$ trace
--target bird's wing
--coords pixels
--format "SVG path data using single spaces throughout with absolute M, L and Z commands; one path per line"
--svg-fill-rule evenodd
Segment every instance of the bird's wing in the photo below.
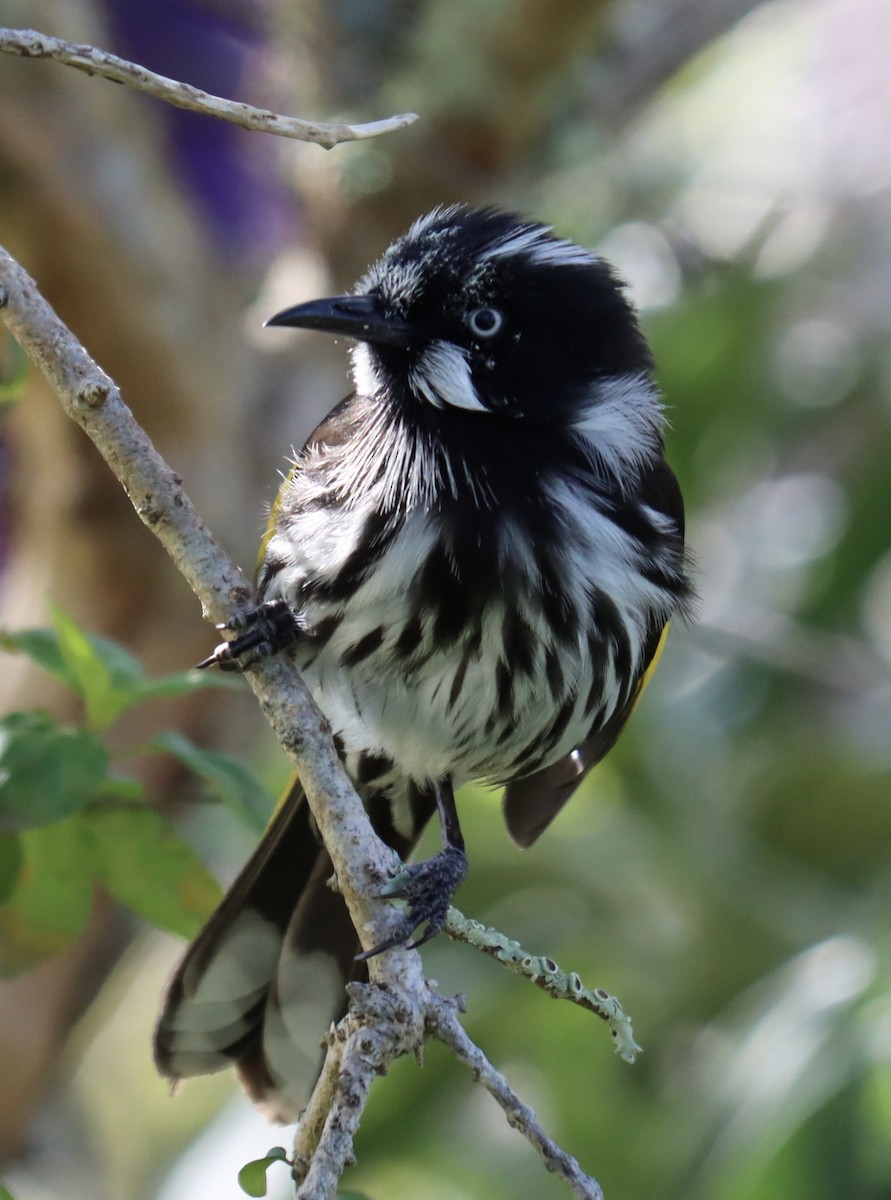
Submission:
M 350 437 L 352 430 L 349 414 L 357 399 L 355 392 L 347 396 L 328 413 L 308 437 L 301 451 L 293 460 L 290 468 L 285 475 L 270 509 L 266 525 L 259 549 L 255 575 L 259 578 L 266 554 L 268 544 L 275 531 L 279 519 L 281 504 L 295 475 L 301 470 L 305 456 L 321 446 L 336 446 Z
M 590 735 L 578 748 L 551 765 L 526 777 L 509 782 L 505 788 L 503 799 L 504 818 L 511 838 L 521 847 L 526 848 L 533 844 L 559 813 L 587 774 L 611 749 L 633 712 L 657 665 L 668 630 L 667 624 L 660 630 L 654 630 L 645 646 L 643 661 L 645 665 L 638 684 L 627 703 L 616 710 L 607 722 Z

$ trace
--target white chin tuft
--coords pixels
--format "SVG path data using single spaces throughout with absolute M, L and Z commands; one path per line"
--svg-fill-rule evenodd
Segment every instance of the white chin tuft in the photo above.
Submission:
M 480 401 L 473 383 L 470 367 L 466 354 L 461 348 L 444 341 L 434 341 L 421 355 L 409 375 L 410 386 L 418 397 L 438 408 L 451 407 L 480 412 L 490 411 Z

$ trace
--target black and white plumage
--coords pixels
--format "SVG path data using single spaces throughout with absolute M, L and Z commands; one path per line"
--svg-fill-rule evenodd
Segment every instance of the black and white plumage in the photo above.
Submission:
M 663 456 L 663 417 L 646 344 L 619 282 L 603 260 L 535 223 L 502 212 L 454 206 L 422 217 L 360 280 L 353 295 L 289 308 L 269 323 L 322 329 L 352 336 L 355 390 L 315 430 L 284 481 L 270 519 L 257 579 L 261 600 L 298 620 L 293 651 L 381 835 L 405 857 L 437 807 L 443 820 L 444 852 L 399 879 L 410 904 L 403 937 L 424 921 L 434 933 L 466 865 L 452 790 L 470 779 L 505 784 L 504 815 L 513 840 L 527 847 L 547 828 L 587 772 L 612 746 L 634 707 L 668 622 L 687 600 L 681 492 Z M 250 862 L 172 979 L 156 1035 L 156 1058 L 163 1073 L 179 1078 L 235 1063 L 251 1095 L 279 1120 L 297 1116 L 316 1064 L 321 1029 L 303 1021 L 310 1000 L 322 1000 L 336 1016 L 359 946 L 342 903 L 325 885 L 331 864 L 314 839 L 305 803 L 295 784 Z

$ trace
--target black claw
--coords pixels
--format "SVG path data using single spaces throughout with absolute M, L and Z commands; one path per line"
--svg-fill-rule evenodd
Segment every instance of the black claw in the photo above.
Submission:
M 217 646 L 213 653 L 197 664 L 197 669 L 206 669 L 213 666 L 230 671 L 239 670 L 259 658 L 271 656 L 295 640 L 301 630 L 299 619 L 282 599 L 263 603 L 251 610 L 237 613 L 226 623 L 217 625 L 217 629 L 231 629 L 239 635 Z
M 358 953 L 355 957 L 355 961 L 359 962 L 367 960 L 387 950 L 404 943 L 411 931 L 405 931 L 400 928 L 400 932 L 380 943 L 372 949 Z
M 195 664 L 195 669 L 200 670 L 206 669 L 214 665 L 220 661 L 220 655 L 222 650 L 222 646 L 218 646 L 212 654 Z
M 237 650 L 233 652 L 234 642 L 221 642 L 209 656 L 197 663 L 195 669 L 202 670 L 215 666 L 225 671 L 234 671 L 240 669 L 240 665 L 236 659 Z
M 364 961 L 397 945 L 406 944 L 408 948 L 417 948 L 436 936 L 444 928 L 450 903 L 467 870 L 467 860 L 464 851 L 454 846 L 448 846 L 426 861 L 405 868 L 381 889 L 381 896 L 408 900 L 407 910 L 396 933 L 373 948 L 357 955 L 357 961 Z M 407 941 L 425 921 L 426 928 L 420 937 L 409 943 Z

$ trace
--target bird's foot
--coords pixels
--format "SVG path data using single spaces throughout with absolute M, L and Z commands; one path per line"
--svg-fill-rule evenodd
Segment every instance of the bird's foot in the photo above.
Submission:
M 386 898 L 407 900 L 407 908 L 396 933 L 375 947 L 356 956 L 358 960 L 366 960 L 394 946 L 405 943 L 422 923 L 427 922 L 425 931 L 406 947 L 412 949 L 421 946 L 444 928 L 448 911 L 453 895 L 467 873 L 467 859 L 464 850 L 453 846 L 448 846 L 432 857 L 420 863 L 406 867 L 383 887 L 380 894 Z
M 215 665 L 226 671 L 239 670 L 260 658 L 271 656 L 293 642 L 301 632 L 301 627 L 297 616 L 284 600 L 278 599 L 264 602 L 254 608 L 235 615 L 228 621 L 216 626 L 218 630 L 230 629 L 237 635 L 230 641 L 224 641 L 216 647 L 212 654 L 197 664 L 197 669 L 205 669 Z

